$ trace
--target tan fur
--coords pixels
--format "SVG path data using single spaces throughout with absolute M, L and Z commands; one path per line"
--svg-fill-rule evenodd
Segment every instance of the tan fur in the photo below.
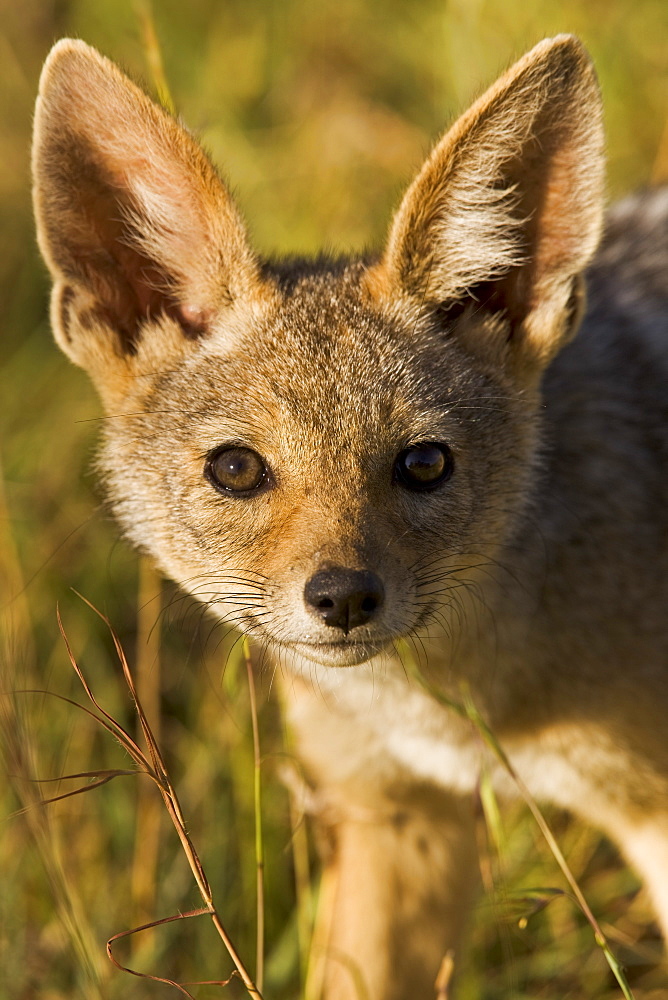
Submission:
M 39 242 L 54 279 L 52 318 L 57 340 L 72 359 L 90 372 L 109 415 L 99 464 L 113 507 L 127 535 L 222 620 L 241 628 L 270 652 L 284 679 L 286 700 L 329 843 L 327 940 L 321 955 L 327 1000 L 428 998 L 443 954 L 459 948 L 477 878 L 470 796 L 480 773 L 483 749 L 471 726 L 409 679 L 396 643 L 407 641 L 432 685 L 458 701 L 465 686 L 533 794 L 579 813 L 615 838 L 647 880 L 664 931 L 668 932 L 668 702 L 666 441 L 668 198 L 660 194 L 625 204 L 610 217 L 602 251 L 591 265 L 601 231 L 603 159 L 600 103 L 593 69 L 576 39 L 563 35 L 540 43 L 483 95 L 434 148 L 394 216 L 384 253 L 376 260 L 263 262 L 255 257 L 225 185 L 190 135 L 97 53 L 80 42 L 59 42 L 44 67 L 35 122 L 34 179 Z M 215 485 L 212 460 L 224 446 L 251 449 L 265 463 L 262 484 L 243 496 Z M 400 478 L 401 456 L 428 442 L 446 446 L 454 464 L 451 477 L 423 492 Z M 487 761 L 499 794 L 515 793 L 504 768 Z M 582 327 L 585 268 L 590 302 Z

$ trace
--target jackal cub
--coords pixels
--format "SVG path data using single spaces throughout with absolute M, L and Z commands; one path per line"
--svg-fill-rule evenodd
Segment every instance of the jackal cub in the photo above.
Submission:
M 646 879 L 663 929 L 668 932 L 668 481 L 667 469 L 668 333 L 664 298 L 668 261 L 668 196 L 658 193 L 627 201 L 610 214 L 602 247 L 595 257 L 602 225 L 603 147 L 599 94 L 592 66 L 577 39 L 563 35 L 540 43 L 492 86 L 437 143 L 397 208 L 383 252 L 374 259 L 264 261 L 255 256 L 227 188 L 192 136 L 98 53 L 79 41 L 60 41 L 45 64 L 35 118 L 34 175 L 39 244 L 53 277 L 52 322 L 58 342 L 73 361 L 89 371 L 108 414 L 100 462 L 110 499 L 126 534 L 181 585 L 271 653 L 281 676 L 307 774 L 331 839 L 332 907 L 324 977 L 329 1000 L 429 998 L 442 955 L 458 945 L 477 878 L 470 792 L 479 774 L 483 751 L 472 725 L 445 704 L 470 696 L 534 795 L 573 810 L 607 830 Z M 500 794 L 514 791 L 504 769 L 489 762 Z M 444 698 L 432 697 L 416 678 L 414 666 Z

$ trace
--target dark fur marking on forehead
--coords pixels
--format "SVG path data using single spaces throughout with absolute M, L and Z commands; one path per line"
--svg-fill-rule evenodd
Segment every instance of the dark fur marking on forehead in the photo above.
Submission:
M 293 295 L 300 285 L 313 282 L 326 285 L 333 281 L 346 283 L 359 280 L 360 276 L 373 260 L 373 257 L 363 257 L 333 256 L 323 253 L 313 257 L 305 257 L 297 256 L 279 259 L 269 259 L 263 263 L 261 272 L 263 277 L 274 280 L 279 290 L 286 296 Z

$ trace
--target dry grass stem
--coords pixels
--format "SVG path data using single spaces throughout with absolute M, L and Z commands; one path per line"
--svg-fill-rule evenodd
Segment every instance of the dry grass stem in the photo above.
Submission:
M 253 669 L 248 640 L 244 636 L 243 647 L 248 681 L 253 741 L 254 771 L 254 808 L 255 830 L 256 888 L 257 929 L 256 934 L 256 981 L 258 989 L 262 992 L 264 979 L 264 922 L 265 912 L 264 889 L 264 852 L 262 828 L 262 804 L 261 763 L 257 703 Z
M 436 1000 L 448 1000 L 450 993 L 449 989 L 454 969 L 454 955 L 452 951 L 448 951 L 444 957 L 441 963 L 435 984 L 436 992 Z
M 137 611 L 136 670 L 138 696 L 148 719 L 156 743 L 161 743 L 161 725 L 160 693 L 161 687 L 160 634 L 161 578 L 147 557 L 141 557 L 139 563 L 139 579 Z M 131 890 L 134 912 L 133 922 L 139 924 L 148 921 L 154 909 L 157 891 L 158 861 L 162 810 L 159 801 L 148 784 L 141 782 L 137 788 L 136 824 Z
M 402 660 L 412 676 L 436 701 L 470 721 L 486 746 L 512 779 L 521 797 L 529 809 L 549 848 L 567 882 L 575 900 L 593 930 L 596 943 L 601 949 L 612 972 L 626 1000 L 635 1000 L 622 968 L 611 949 L 606 937 L 583 894 L 541 810 L 496 737 L 475 706 L 468 688 L 462 686 L 462 703 L 457 702 L 443 694 L 423 677 L 409 648 L 402 643 L 400 648 Z
M 58 623 L 72 665 L 89 699 L 100 716 L 88 712 L 108 731 L 113 734 L 134 761 L 140 771 L 148 775 L 159 788 L 165 806 L 179 838 L 205 906 L 201 910 L 191 911 L 190 915 L 209 915 L 249 994 L 261 1000 L 262 994 L 252 979 L 226 930 L 214 904 L 211 888 L 196 850 L 189 835 L 176 791 L 171 781 L 162 755 L 141 702 L 126 658 L 119 640 L 109 620 L 86 599 L 81 599 L 104 621 L 111 635 L 127 686 L 132 696 L 147 750 L 148 757 L 133 738 L 97 701 L 73 653 L 59 614 Z M 183 917 L 177 916 L 143 925 L 109 939 L 107 949 L 109 956 L 115 964 L 122 968 L 113 957 L 111 949 L 114 940 Z M 186 995 L 191 996 L 184 986 L 173 981 L 125 969 L 136 975 L 173 985 Z M 225 985 L 229 980 L 216 981 L 216 985 Z
M 174 115 L 175 107 L 165 73 L 161 49 L 159 44 L 150 0 L 136 0 L 135 4 L 142 35 L 143 46 L 148 64 L 157 92 L 158 98 L 163 106 Z

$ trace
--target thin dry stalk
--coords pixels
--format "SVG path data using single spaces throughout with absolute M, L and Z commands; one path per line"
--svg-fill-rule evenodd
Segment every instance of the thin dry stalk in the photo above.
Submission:
M 279 777 L 288 791 L 291 836 L 290 841 L 293 862 L 296 902 L 296 922 L 298 946 L 301 995 L 305 995 L 312 947 L 314 916 L 314 895 L 311 882 L 311 870 L 306 818 L 307 811 L 316 812 L 317 806 L 313 794 L 296 763 L 294 739 L 287 722 L 288 714 L 285 704 L 281 701 L 282 715 L 284 722 L 284 749 L 288 759 L 279 769 Z
M 103 971 L 96 957 L 98 953 L 87 918 L 85 907 L 63 865 L 63 854 L 57 829 L 51 821 L 39 792 L 37 784 L 31 779 L 36 767 L 32 754 L 34 743 L 26 732 L 20 711 L 16 703 L 16 695 L 0 693 L 0 727 L 3 733 L 5 763 L 14 792 L 22 806 L 8 818 L 12 819 L 22 816 L 46 876 L 60 922 L 70 942 L 85 980 L 87 993 L 92 1000 L 102 1000 Z M 66 795 L 57 795 L 55 800 L 63 799 Z
M 147 557 L 141 557 L 139 563 L 136 657 L 137 691 L 157 743 L 161 741 L 160 718 L 161 665 L 160 660 L 160 628 L 161 578 Z M 148 783 L 140 782 L 137 789 L 136 829 L 131 888 L 134 911 L 133 923 L 142 924 L 148 921 L 155 908 L 162 808 Z
M 254 765 L 254 809 L 255 831 L 256 885 L 257 928 L 256 935 L 256 980 L 258 989 L 262 992 L 264 977 L 264 918 L 265 912 L 264 889 L 264 852 L 262 822 L 261 762 L 257 705 L 253 668 L 248 641 L 244 636 L 243 647 L 247 671 L 253 739 Z
M 34 656 L 34 645 L 29 605 L 26 594 L 26 588 L 19 556 L 11 527 L 12 521 L 6 495 L 4 469 L 0 455 L 0 611 L 2 615 L 3 633 L 9 652 L 9 637 L 24 650 L 26 655 Z
M 294 873 L 297 911 L 297 928 L 301 986 L 305 990 L 308 974 L 309 948 L 313 933 L 313 896 L 311 884 L 308 837 L 303 806 L 298 803 L 296 790 L 292 788 L 289 791 L 289 801 L 291 832 L 291 843 Z
M 21 562 L 11 529 L 11 519 L 5 492 L 4 470 L 0 461 L 0 733 L 2 737 L 0 752 L 11 787 L 21 806 L 12 816 L 22 816 L 48 881 L 60 922 L 68 937 L 86 982 L 86 988 L 92 1000 L 101 1000 L 102 969 L 95 959 L 95 948 L 84 906 L 65 870 L 57 828 L 51 823 L 37 786 L 32 778 L 36 771 L 35 756 L 36 744 L 31 732 L 30 721 L 17 703 L 18 691 L 14 691 L 19 676 L 29 683 L 34 671 L 36 652 Z
M 113 734 L 134 761 L 140 772 L 146 773 L 159 788 L 165 806 L 179 838 L 205 907 L 195 913 L 209 915 L 235 966 L 249 994 L 258 1000 L 262 1000 L 262 994 L 246 969 L 222 921 L 214 903 L 211 889 L 200 859 L 187 831 L 186 825 L 176 791 L 169 777 L 164 760 L 151 728 L 140 699 L 126 658 L 118 638 L 108 619 L 86 599 L 81 599 L 104 621 L 111 635 L 126 683 L 134 701 L 148 755 L 144 753 L 139 745 L 133 738 L 97 701 L 74 656 L 58 612 L 58 624 L 72 665 L 90 701 L 99 714 L 88 712 L 109 732 Z M 161 980 L 175 986 L 186 995 L 191 996 L 182 986 L 169 980 Z M 108 952 L 115 963 L 111 952 L 112 938 L 108 943 Z M 156 978 L 144 974 L 134 973 L 147 978 Z
M 321 1000 L 324 988 L 326 957 L 328 953 L 332 934 L 334 909 L 338 885 L 338 881 L 335 866 L 325 866 L 321 873 L 315 912 L 315 921 L 306 977 L 305 1000 Z
M 140 24 L 144 49 L 150 71 L 156 87 L 158 98 L 162 105 L 174 115 L 175 109 L 165 73 L 161 49 L 159 44 L 150 0 L 136 0 L 135 6 Z
M 495 735 L 477 709 L 466 686 L 462 684 L 462 703 L 457 702 L 445 695 L 426 680 L 420 672 L 419 667 L 406 644 L 401 643 L 401 659 L 414 678 L 434 700 L 470 721 L 487 747 L 513 780 L 520 795 L 528 807 L 566 880 L 579 907 L 593 930 L 596 943 L 601 949 L 616 980 L 622 991 L 625 1000 L 634 1000 L 633 994 L 623 971 L 612 951 L 606 937 L 588 904 L 547 822 L 534 798 L 509 759 Z
M 450 986 L 454 970 L 454 955 L 452 951 L 448 951 L 442 960 L 436 980 L 435 984 L 436 992 L 436 1000 L 449 1000 L 450 994 Z
M 292 831 L 292 850 L 297 906 L 297 927 L 301 985 L 305 985 L 307 976 L 309 944 L 312 936 L 312 912 L 313 908 L 309 856 L 308 838 L 304 818 L 298 815 L 295 803 L 290 798 L 290 815 Z
M 228 985 L 237 974 L 237 970 L 233 971 L 232 975 L 225 980 L 217 980 L 201 981 L 185 984 L 163 977 L 159 977 L 152 974 L 142 973 L 121 964 L 114 956 L 112 946 L 115 941 L 143 932 L 154 929 L 170 922 L 200 916 L 210 912 L 206 907 L 178 914 L 173 916 L 152 921 L 127 931 L 117 933 L 108 940 L 106 948 L 109 959 L 116 968 L 139 978 L 143 978 L 173 986 L 191 1000 L 195 1000 L 194 996 L 186 989 L 186 985 L 195 986 L 214 985 L 223 987 Z
M 565 878 L 580 908 L 593 930 L 596 943 L 601 948 L 626 1000 L 634 1000 L 632 992 L 621 967 L 610 948 L 608 941 L 597 920 L 590 908 L 543 814 L 528 788 L 512 764 L 496 737 L 478 711 L 471 698 L 469 691 L 463 690 L 465 713 L 482 737 L 485 742 L 513 780 L 547 843 L 550 850 Z

